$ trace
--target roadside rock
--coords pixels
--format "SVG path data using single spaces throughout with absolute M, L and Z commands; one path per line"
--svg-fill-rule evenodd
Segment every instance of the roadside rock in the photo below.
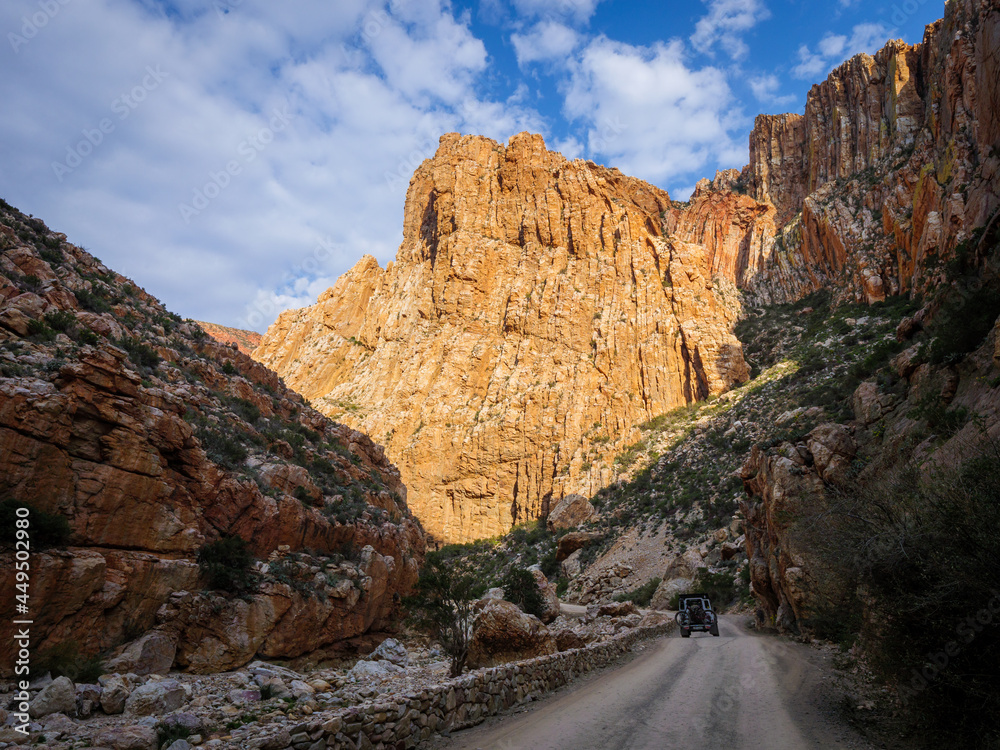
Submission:
M 132 692 L 125 704 L 125 713 L 134 716 L 148 716 L 165 714 L 177 710 L 189 699 L 188 692 L 185 687 L 175 680 L 168 679 L 160 681 L 146 683 Z
M 367 658 L 372 661 L 387 661 L 397 666 L 405 668 L 409 665 L 409 655 L 404 645 L 397 640 L 392 638 L 388 638 L 379 645 L 373 653 Z
M 562 498 L 550 512 L 546 520 L 546 526 L 550 532 L 570 528 L 578 527 L 590 520 L 598 513 L 587 498 L 578 494 L 571 494 Z
M 601 604 L 597 606 L 596 614 L 599 618 L 605 616 L 612 617 L 625 617 L 639 613 L 637 606 L 631 601 L 623 602 L 612 602 Z M 590 607 L 588 607 L 588 615 L 590 612 Z
M 100 704 L 104 713 L 111 715 L 122 713 L 133 686 L 132 682 L 125 676 L 113 674 L 102 682 L 102 690 L 100 698 Z
M 29 708 L 29 713 L 32 718 L 38 718 L 57 713 L 69 715 L 75 715 L 77 710 L 76 695 L 73 683 L 65 675 L 57 678 L 40 692 L 31 702 Z
M 540 618 L 542 622 L 546 624 L 550 623 L 560 615 L 561 611 L 560 603 L 556 590 L 556 585 L 550 582 L 541 570 L 539 566 L 535 565 L 528 569 L 534 578 L 543 602 L 543 610 Z
M 595 532 L 571 532 L 561 537 L 558 542 L 557 551 L 557 560 L 561 562 L 569 557 L 572 553 L 589 545 L 603 538 L 602 534 Z
M 473 633 L 469 648 L 468 665 L 473 669 L 527 659 L 542 655 L 556 653 L 558 649 L 555 638 L 538 618 L 524 613 L 515 605 L 507 601 L 489 600 L 473 621 Z
M 97 745 L 119 750 L 157 750 L 157 734 L 153 728 L 145 726 L 128 726 L 117 728 L 111 728 L 101 733 L 97 738 Z
M 406 671 L 401 667 L 396 665 L 388 661 L 375 661 L 361 660 L 350 670 L 347 676 L 349 680 L 361 680 L 371 678 L 380 679 L 385 679 L 391 676 Z
M 158 631 L 151 631 L 128 645 L 120 655 L 110 660 L 105 667 L 111 672 L 131 673 L 142 676 L 151 674 L 166 675 L 173 664 L 177 648 L 176 641 L 165 633 Z
M 662 581 L 655 592 L 650 603 L 650 607 L 657 610 L 669 610 L 672 597 L 675 595 L 685 593 L 691 590 L 694 581 L 690 578 L 674 578 L 674 579 Z

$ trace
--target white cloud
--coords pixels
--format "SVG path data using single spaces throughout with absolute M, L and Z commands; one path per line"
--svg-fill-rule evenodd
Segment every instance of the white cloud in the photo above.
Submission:
M 713 47 L 717 44 L 721 45 L 733 60 L 743 59 L 750 51 L 741 36 L 763 20 L 769 17 L 770 13 L 761 0 L 703 0 L 709 7 L 709 13 L 699 20 L 690 39 L 691 44 L 698 50 L 712 53 Z
M 530 63 L 565 59 L 579 44 L 580 38 L 576 31 L 560 23 L 552 21 L 543 21 L 536 24 L 525 34 L 515 33 L 511 37 L 519 65 L 523 67 Z
M 792 70 L 793 76 L 802 79 L 815 79 L 828 73 L 835 67 L 844 61 L 860 53 L 873 54 L 884 45 L 892 33 L 890 29 L 878 23 L 865 23 L 854 26 L 850 36 L 828 33 L 818 42 L 814 51 L 807 45 L 801 45 L 798 51 L 798 63 Z
M 668 44 L 659 43 L 651 47 L 635 47 L 601 37 L 588 45 L 573 63 L 565 98 L 565 114 L 588 125 L 587 144 L 589 152 L 633 175 L 661 184 L 692 171 L 705 169 L 716 161 L 733 164 L 746 164 L 746 147 L 736 146 L 729 134 L 739 117 L 724 72 L 712 67 L 694 70 L 685 65 L 683 43 L 676 40 Z
M 597 7 L 603 0 L 512 0 L 514 6 L 518 13 L 529 18 L 567 18 L 580 23 L 586 23 L 594 14 Z
M 782 95 L 777 94 L 781 85 L 777 76 L 773 74 L 764 74 L 750 78 L 748 82 L 753 93 L 757 100 L 766 104 L 779 105 L 785 105 L 794 102 L 796 98 L 794 94 Z
M 0 196 L 49 223 L 158 296 L 181 315 L 233 325 L 267 325 L 285 304 L 305 304 L 367 251 L 384 262 L 392 258 L 401 239 L 403 197 L 415 166 L 435 152 L 439 136 L 447 131 L 480 132 L 503 141 L 522 129 L 544 130 L 540 116 L 524 104 L 524 92 L 499 102 L 477 90 L 487 62 L 484 45 L 447 3 L 430 0 L 394 0 L 390 8 L 374 0 L 303 1 L 290 5 L 229 1 L 230 13 L 216 14 L 213 2 L 175 0 L 168 16 L 159 4 L 117 0 L 65 4 L 23 47 L 2 49 L 0 140 L 4 152 Z M 60 182 L 52 168 L 104 121 L 114 126 Z M 10 0 L 0 5 L 0 30 L 20 29 L 23 17 L 38 11 L 37 0 Z M 121 120 L 114 104 L 135 90 L 143 97 Z M 167 74 L 154 88 L 142 89 L 148 66 Z M 179 204 L 196 205 L 199 190 L 206 203 L 185 221 Z M 272 128 L 275 109 L 286 112 L 287 124 Z

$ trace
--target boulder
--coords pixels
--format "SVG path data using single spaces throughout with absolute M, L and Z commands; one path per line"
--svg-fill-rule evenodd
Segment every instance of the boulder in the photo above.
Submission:
M 597 616 L 624 617 L 640 613 L 634 602 L 628 601 L 623 602 L 608 602 L 597 606 Z
M 230 704 L 240 704 L 261 701 L 261 690 L 236 689 L 229 690 L 226 696 L 227 700 Z
M 133 683 L 128 677 L 114 673 L 110 677 L 102 678 L 102 691 L 100 701 L 102 709 L 108 715 L 121 714 L 124 710 L 125 704 L 133 688 Z
M 30 702 L 29 713 L 32 718 L 39 718 L 55 713 L 70 715 L 75 715 L 77 709 L 75 687 L 70 679 L 62 675 L 48 685 Z
M 730 560 L 736 557 L 741 553 L 745 551 L 743 545 L 736 542 L 726 542 L 721 546 L 719 551 L 721 560 Z
M 361 660 L 349 671 L 347 676 L 349 680 L 356 680 L 373 679 L 382 680 L 406 670 L 388 661 L 377 661 Z
M 305 699 L 310 697 L 315 694 L 315 689 L 305 681 L 301 680 L 294 680 L 289 684 L 289 689 L 293 697 L 297 699 Z
M 578 549 L 561 562 L 561 573 L 568 578 L 574 578 L 580 574 L 582 567 L 580 559 L 582 556 L 582 550 Z
M 199 716 L 189 713 L 173 713 L 163 718 L 160 722 L 160 726 L 167 730 L 182 730 L 189 735 L 199 734 L 203 728 L 203 721 Z
M 571 494 L 562 498 L 550 512 L 546 520 L 547 529 L 551 532 L 578 527 L 597 516 L 596 510 L 587 498 L 578 494 Z
M 100 685 L 86 684 L 78 684 L 75 688 L 75 694 L 77 709 L 77 716 L 81 718 L 86 718 L 90 716 L 96 708 L 100 707 L 100 702 L 103 689 Z
M 555 585 L 549 581 L 541 570 L 539 566 L 535 565 L 528 569 L 534 578 L 543 602 L 543 609 L 540 618 L 544 624 L 548 624 L 555 620 L 561 613 L 561 608 Z
M 602 538 L 602 534 L 595 532 L 571 532 L 561 537 L 558 542 L 557 551 L 557 560 L 560 562 L 567 559 L 574 551 L 581 549 Z
M 156 674 L 161 675 L 167 674 L 173 664 L 177 648 L 176 640 L 165 633 L 158 631 L 151 631 L 126 646 L 122 653 L 108 662 L 106 666 L 109 671 L 120 673 L 132 673 L 138 675 Z
M 498 600 L 489 600 L 473 621 L 473 632 L 469 647 L 468 666 L 473 669 L 507 663 L 554 653 L 558 650 L 556 640 L 539 619 L 523 612 L 514 603 Z
M 675 594 L 682 594 L 691 591 L 693 584 L 693 580 L 689 578 L 675 578 L 670 580 L 665 580 L 659 585 L 650 602 L 650 608 L 657 610 L 669 610 L 671 600 Z
M 844 481 L 849 467 L 857 452 L 857 447 L 848 429 L 843 425 L 832 423 L 825 423 L 815 428 L 807 437 L 807 446 L 812 456 L 817 473 L 826 482 L 838 483 Z
M 100 747 L 112 748 L 114 750 L 157 750 L 157 733 L 152 727 L 144 726 L 128 726 L 124 727 L 117 727 L 106 730 L 97 736 L 95 744 Z
M 587 644 L 582 636 L 573 630 L 565 628 L 555 632 L 554 637 L 556 641 L 557 647 L 560 652 L 576 648 L 581 648 Z
M 56 735 L 62 736 L 67 735 L 75 735 L 78 725 L 75 721 L 64 714 L 60 713 L 54 713 L 45 717 L 41 722 L 42 726 L 47 738 L 51 739 Z
M 189 698 L 188 691 L 176 680 L 169 679 L 146 683 L 132 692 L 125 704 L 125 713 L 134 716 L 150 716 L 167 714 L 180 708 Z
M 379 645 L 373 653 L 369 655 L 368 659 L 372 661 L 387 661 L 391 663 L 404 668 L 409 666 L 409 656 L 405 646 L 394 638 L 388 638 Z
M 284 681 L 279 676 L 269 677 L 258 675 L 254 678 L 261 689 L 261 697 L 263 698 L 266 692 L 268 698 L 285 699 L 293 696 L 291 692 Z

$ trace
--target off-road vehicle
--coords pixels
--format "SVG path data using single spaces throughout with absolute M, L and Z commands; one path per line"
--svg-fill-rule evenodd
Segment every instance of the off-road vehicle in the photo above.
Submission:
M 675 618 L 679 628 L 681 637 L 688 638 L 692 631 L 701 632 L 710 632 L 712 636 L 719 636 L 719 629 L 717 616 L 713 610 L 709 597 L 705 594 L 697 593 L 679 596 L 678 612 Z

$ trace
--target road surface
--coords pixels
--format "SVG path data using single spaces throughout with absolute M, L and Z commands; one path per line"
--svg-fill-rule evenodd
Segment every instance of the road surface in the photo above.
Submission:
M 684 640 L 676 634 L 649 643 L 641 654 L 623 666 L 594 674 L 512 715 L 494 718 L 475 728 L 456 733 L 432 747 L 450 750 L 659 750 L 705 748 L 728 750 L 823 750 L 870 747 L 840 721 L 823 682 L 826 670 L 818 664 L 823 659 L 814 649 L 779 637 L 755 634 L 743 627 L 744 617 L 720 617 L 720 637 L 697 633 Z

